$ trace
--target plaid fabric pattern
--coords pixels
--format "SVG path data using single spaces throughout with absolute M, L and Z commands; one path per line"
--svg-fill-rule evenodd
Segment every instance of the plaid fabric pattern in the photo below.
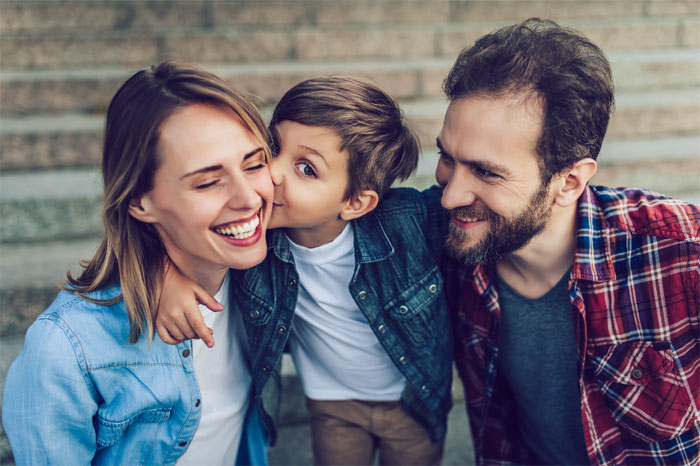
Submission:
M 670 464 L 699 465 L 700 458 L 700 207 L 643 190 L 588 187 L 579 200 L 577 246 L 569 283 L 569 291 L 579 350 L 579 382 L 584 433 L 590 461 L 594 464 Z M 535 459 L 520 439 L 513 419 L 515 415 L 514 398 L 496 372 L 497 339 L 500 308 L 492 269 L 483 265 L 464 266 L 446 259 L 444 270 L 455 335 L 455 361 L 464 386 L 477 460 L 481 464 L 533 463 Z

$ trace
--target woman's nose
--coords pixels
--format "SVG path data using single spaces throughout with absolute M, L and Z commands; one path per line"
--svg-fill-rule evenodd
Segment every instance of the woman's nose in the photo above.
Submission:
M 262 203 L 262 198 L 253 185 L 244 176 L 235 183 L 233 183 L 228 204 L 231 209 L 238 210 L 258 209 Z

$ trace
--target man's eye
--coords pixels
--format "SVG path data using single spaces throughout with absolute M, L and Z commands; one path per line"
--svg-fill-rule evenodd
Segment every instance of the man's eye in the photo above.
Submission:
M 215 185 L 219 182 L 219 180 L 215 180 L 210 182 L 197 185 L 194 187 L 198 190 L 203 190 L 207 188 L 211 187 Z
M 500 176 L 488 170 L 481 167 L 475 167 L 475 171 L 478 176 L 482 178 L 489 178 L 491 179 L 500 178 Z
M 316 177 L 317 175 L 313 167 L 309 164 L 305 162 L 299 162 L 296 166 L 298 170 L 302 173 L 302 175 L 309 177 Z
M 439 157 L 439 161 L 445 164 L 450 164 L 453 162 L 452 161 L 451 157 L 441 150 L 439 150 L 438 153 Z

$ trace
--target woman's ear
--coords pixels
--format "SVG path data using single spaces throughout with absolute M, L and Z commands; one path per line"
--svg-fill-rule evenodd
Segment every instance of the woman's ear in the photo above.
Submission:
M 140 197 L 132 199 L 129 204 L 129 214 L 136 219 L 145 223 L 154 223 L 158 221 L 151 213 L 149 207 L 149 203 L 145 195 Z
M 356 194 L 349 200 L 346 203 L 340 213 L 341 220 L 349 221 L 358 218 L 370 212 L 375 209 L 378 203 L 378 194 L 373 190 L 363 190 Z

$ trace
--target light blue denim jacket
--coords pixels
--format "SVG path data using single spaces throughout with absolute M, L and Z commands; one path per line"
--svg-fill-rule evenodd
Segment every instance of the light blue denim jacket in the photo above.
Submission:
M 452 336 L 446 302 L 442 289 L 443 280 L 438 268 L 448 217 L 440 205 L 441 189 L 434 188 L 421 192 L 407 188 L 391 189 L 381 200 L 377 209 L 353 221 L 356 264 L 349 291 L 395 365 L 406 378 L 407 384 L 401 399 L 402 408 L 424 426 L 433 440 L 443 439 L 446 433 L 447 415 L 451 405 L 452 358 Z M 269 231 L 268 236 L 268 253 L 264 263 L 243 271 L 232 271 L 232 293 L 241 309 L 251 345 L 266 348 L 252 356 L 253 382 L 257 393 L 262 393 L 273 368 L 278 364 L 289 335 L 298 294 L 298 276 L 286 236 L 282 231 Z
M 201 414 L 200 392 L 193 368 L 191 340 L 174 346 L 163 343 L 156 334 L 149 348 L 148 337 L 142 336 L 136 344 L 128 344 L 130 326 L 123 300 L 111 306 L 91 303 L 69 292 L 61 291 L 54 302 L 32 325 L 26 334 L 24 348 L 9 370 L 4 388 L 2 420 L 17 464 L 174 464 L 187 448 L 197 429 Z M 237 464 L 267 464 L 267 435 L 260 418 L 260 404 L 253 401 L 246 417 Z M 119 296 L 122 288 L 114 286 L 94 293 L 92 297 L 102 300 Z

